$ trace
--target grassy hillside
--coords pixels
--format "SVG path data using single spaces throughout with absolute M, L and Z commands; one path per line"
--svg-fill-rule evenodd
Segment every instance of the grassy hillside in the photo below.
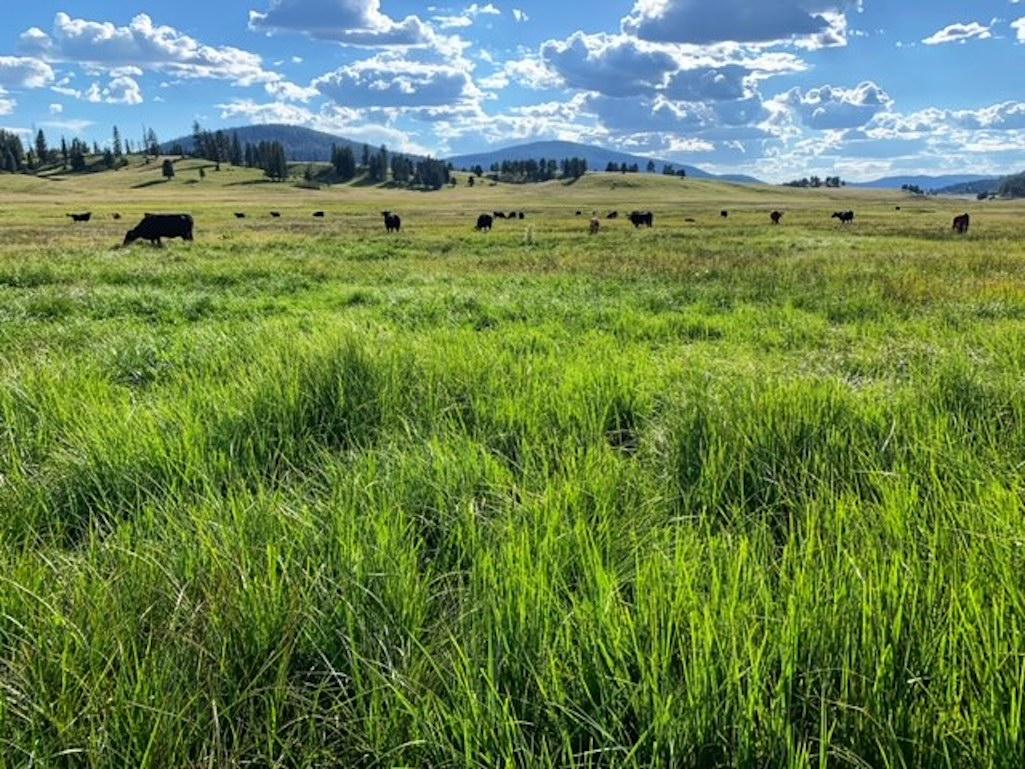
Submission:
M 1020 203 L 973 204 L 973 234 L 959 239 L 948 228 L 965 204 L 854 190 L 802 191 L 655 178 L 588 177 L 573 185 L 466 187 L 429 194 L 353 186 L 310 192 L 235 170 L 161 183 L 158 166 L 64 179 L 0 179 L 0 767 L 387 766 L 448 767 L 1020 767 L 1024 751 L 1025 658 L 1019 640 L 1025 628 L 1025 453 L 1025 270 Z M 147 210 L 190 211 L 198 221 L 196 243 L 117 249 L 128 219 Z M 591 210 L 654 209 L 655 230 L 609 221 L 597 237 L 585 234 Z M 471 230 L 477 212 L 501 208 L 529 213 L 484 235 Z M 403 214 L 403 234 L 386 236 L 379 211 Z M 859 221 L 846 229 L 828 218 L 838 208 L 855 208 Z M 95 211 L 90 225 L 71 225 L 64 212 Z M 782 227 L 767 224 L 772 208 L 787 211 Z

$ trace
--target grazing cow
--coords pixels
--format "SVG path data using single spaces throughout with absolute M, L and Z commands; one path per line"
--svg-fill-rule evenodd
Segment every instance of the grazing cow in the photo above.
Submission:
M 596 216 L 590 220 L 589 230 L 591 235 L 595 235 L 599 233 L 601 225 L 600 220 Z
M 897 211 L 901 211 L 902 209 L 902 207 L 900 206 L 896 206 L 895 209 Z
M 842 225 L 846 225 L 854 222 L 855 214 L 853 211 L 845 211 L 843 212 L 835 212 L 831 217 L 839 220 Z
M 493 219 L 497 220 L 498 219 L 505 219 L 506 217 L 505 213 L 503 212 L 495 211 L 492 215 Z
M 187 241 L 193 241 L 194 220 L 190 215 L 184 214 L 145 214 L 143 220 L 132 230 L 127 233 L 122 246 L 128 246 L 139 240 L 146 240 L 157 246 L 162 246 L 162 238 L 181 238 Z
M 575 214 L 575 216 L 579 217 L 582 216 L 582 211 L 578 210 L 577 210 Z
M 92 217 L 91 211 L 90 213 L 74 214 L 67 214 L 66 216 L 72 219 L 73 223 L 86 223 L 90 221 Z
M 114 213 L 112 216 L 113 219 L 117 221 L 117 220 L 121 220 L 122 217 L 120 213 Z
M 769 215 L 773 225 L 779 225 L 782 219 L 784 214 L 778 211 L 774 211 Z
M 958 235 L 963 235 L 968 233 L 970 225 L 970 217 L 968 213 L 955 217 L 953 221 L 953 229 Z
M 605 217 L 609 220 L 613 220 L 618 219 L 619 215 L 618 211 L 614 211 L 610 213 Z
M 524 212 L 523 213 L 522 211 L 518 213 L 518 219 L 521 220 L 525 220 L 526 216 Z
M 687 218 L 683 221 L 685 221 L 685 223 L 696 223 L 696 220 L 693 218 Z
M 632 224 L 637 228 L 645 227 L 649 228 L 653 227 L 654 215 L 650 212 L 641 212 L 635 211 L 631 213 L 629 218 Z
M 324 211 L 317 211 L 312 214 L 313 217 L 321 219 L 325 218 L 326 215 Z
M 490 232 L 494 223 L 494 217 L 487 214 L 481 214 L 478 218 L 476 226 L 476 230 L 482 232 Z
M 237 212 L 235 214 L 234 212 L 234 217 L 241 220 L 246 218 L 246 214 Z
M 726 219 L 729 217 L 729 212 L 726 210 L 722 210 L 720 216 L 721 214 L 721 218 Z
M 271 211 L 269 215 L 273 218 L 281 218 L 281 213 L 276 211 Z
M 508 214 L 506 218 L 510 220 L 515 220 L 519 217 L 518 216 L 517 212 L 512 212 Z
M 386 229 L 388 233 L 399 233 L 401 230 L 401 220 L 399 216 L 389 211 L 386 211 L 381 213 L 384 218 Z

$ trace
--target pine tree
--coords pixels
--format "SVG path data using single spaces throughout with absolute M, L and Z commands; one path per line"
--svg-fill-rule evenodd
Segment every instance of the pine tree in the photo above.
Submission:
M 231 156 L 230 161 L 233 166 L 240 167 L 244 164 L 244 156 L 238 133 L 234 132 L 232 137 L 231 152 Z
M 288 168 L 286 155 L 282 144 L 278 142 L 274 142 L 266 145 L 266 151 L 261 153 L 264 155 L 264 171 L 266 176 L 277 181 L 285 181 L 288 177 Z
M 116 125 L 113 128 L 113 156 L 120 161 L 123 155 L 123 149 L 122 142 L 119 130 Z
M 83 145 L 76 140 L 73 144 L 71 151 L 70 158 L 71 169 L 76 172 L 83 172 L 86 168 L 86 160 Z
M 35 142 L 36 156 L 40 165 L 45 163 L 49 154 L 46 137 L 42 129 L 40 129 L 37 134 Z
M 202 129 L 198 121 L 194 121 L 192 129 L 192 136 L 193 140 L 192 155 L 195 157 L 204 157 L 203 148 L 203 134 Z
M 65 170 L 68 168 L 69 162 L 69 151 L 68 146 L 64 137 L 62 135 L 61 142 L 61 147 L 62 169 Z

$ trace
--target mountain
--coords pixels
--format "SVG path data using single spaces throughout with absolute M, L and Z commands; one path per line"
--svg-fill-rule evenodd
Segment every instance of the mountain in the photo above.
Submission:
M 609 163 L 637 165 L 643 170 L 647 167 L 648 158 L 572 142 L 552 141 L 519 145 L 484 153 L 454 157 L 449 160 L 456 169 L 470 168 L 479 164 L 487 170 L 494 162 L 549 158 L 559 160 L 572 157 L 587 158 L 589 169 L 603 171 Z M 351 147 L 358 159 L 362 154 L 363 143 L 303 127 L 283 124 L 265 124 L 222 129 L 228 135 L 237 134 L 241 143 L 280 142 L 290 162 L 329 162 L 332 146 Z M 762 183 L 757 179 L 742 175 L 714 175 L 691 165 L 671 164 L 675 169 L 685 169 L 689 177 L 748 184 Z M 191 135 L 163 143 L 162 150 L 168 153 L 179 144 L 185 152 L 192 152 L 193 140 Z M 669 161 L 655 160 L 657 170 L 660 174 Z
M 283 145 L 288 160 L 294 162 L 330 162 L 332 146 L 344 147 L 348 146 L 352 148 L 358 160 L 362 154 L 363 143 L 353 141 L 327 133 L 298 126 L 279 124 L 265 124 L 223 129 L 227 135 L 237 134 L 241 143 L 279 142 Z M 193 140 L 191 135 L 161 144 L 162 150 L 168 152 L 177 145 L 181 145 L 185 152 L 192 152 Z
M 959 185 L 990 180 L 991 178 L 983 175 L 961 174 L 951 175 L 915 175 L 886 177 L 872 181 L 857 183 L 851 183 L 847 186 L 860 188 L 881 189 L 899 189 L 906 185 L 916 186 L 925 191 L 937 190 L 955 185 Z
M 946 186 L 933 190 L 934 194 L 941 195 L 964 195 L 997 194 L 1004 182 L 1004 178 L 985 178 L 977 181 L 960 183 Z
M 594 146 L 564 141 L 548 141 L 516 145 L 487 152 L 455 156 L 447 160 L 457 169 L 469 169 L 478 165 L 487 170 L 495 163 L 500 164 L 504 161 L 521 161 L 544 158 L 560 160 L 575 157 L 586 159 L 590 170 L 603 171 L 610 163 L 631 165 L 636 164 L 643 172 L 650 158 L 638 156 Z M 715 175 L 693 166 L 655 159 L 657 172 L 661 173 L 667 164 L 677 169 L 684 169 L 689 177 L 700 179 L 712 179 L 740 183 L 762 183 L 755 178 L 741 175 Z

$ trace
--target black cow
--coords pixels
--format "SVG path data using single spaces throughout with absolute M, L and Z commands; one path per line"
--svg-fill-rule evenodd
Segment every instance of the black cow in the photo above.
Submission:
M 835 212 L 831 217 L 839 220 L 842 225 L 853 223 L 856 214 L 852 211 L 846 211 L 844 212 Z
M 721 218 L 726 219 L 729 217 L 729 212 L 726 210 L 722 210 L 720 216 L 721 214 Z
M 575 216 L 579 217 L 582 216 L 582 211 L 578 210 L 575 215 Z
M 66 217 L 71 218 L 74 223 L 86 223 L 90 221 L 92 217 L 91 211 L 90 213 L 74 214 L 67 214 Z
M 635 211 L 630 214 L 630 222 L 637 228 L 645 227 L 649 228 L 653 227 L 654 217 L 653 213 L 649 212 L 641 212 Z
M 495 211 L 492 215 L 493 219 L 497 220 L 498 219 L 506 219 L 506 216 L 504 212 Z
M 895 209 L 897 211 L 901 211 L 902 209 L 902 207 L 900 206 L 896 206 Z
M 962 215 L 955 217 L 953 221 L 953 229 L 957 234 L 962 235 L 967 234 L 970 226 L 970 215 L 966 213 Z
M 388 233 L 399 233 L 401 230 L 401 220 L 399 216 L 389 211 L 386 211 L 381 213 L 384 218 L 386 229 Z
M 494 223 L 494 217 L 487 214 L 481 214 L 478 218 L 476 226 L 476 231 L 486 232 L 490 232 Z
M 143 220 L 133 229 L 126 234 L 123 245 L 127 246 L 139 240 L 146 240 L 157 246 L 162 246 L 162 238 L 181 238 L 187 241 L 193 241 L 194 219 L 188 214 L 145 214 Z
M 618 211 L 614 211 L 610 213 L 605 217 L 609 220 L 613 220 L 618 219 L 619 215 Z
M 773 225 L 779 225 L 784 215 L 782 212 L 774 211 L 769 215 Z
M 234 212 L 234 217 L 237 219 L 245 219 L 247 214 L 243 213 L 236 212 L 235 214 Z
M 517 212 L 512 212 L 508 214 L 506 218 L 510 220 L 515 220 L 519 217 L 518 216 Z
M 281 213 L 276 211 L 271 211 L 269 215 L 273 218 L 281 218 Z
M 696 220 L 693 218 L 685 218 L 685 223 L 696 223 Z
M 313 217 L 323 219 L 326 215 L 324 211 L 317 211 L 312 214 Z
M 122 217 L 120 213 L 114 213 L 111 217 L 115 220 L 121 220 Z
M 518 218 L 519 220 L 523 220 L 527 217 L 526 216 L 524 212 L 519 212 L 518 214 Z

